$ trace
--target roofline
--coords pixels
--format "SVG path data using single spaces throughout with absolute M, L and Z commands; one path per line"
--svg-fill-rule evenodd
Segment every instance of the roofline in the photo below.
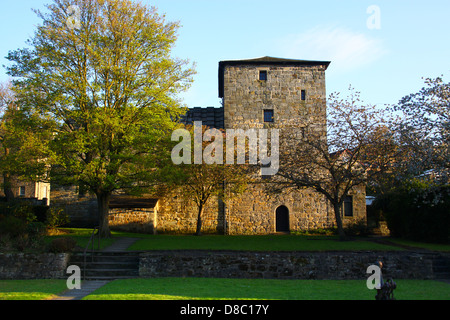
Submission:
M 218 80 L 219 86 L 219 98 L 223 98 L 224 92 L 223 94 L 224 76 L 224 70 L 226 66 L 247 65 L 272 65 L 295 66 L 325 66 L 324 70 L 326 70 L 331 62 L 331 61 L 302 60 L 266 57 L 261 58 L 241 60 L 228 60 L 220 61 L 219 64 Z

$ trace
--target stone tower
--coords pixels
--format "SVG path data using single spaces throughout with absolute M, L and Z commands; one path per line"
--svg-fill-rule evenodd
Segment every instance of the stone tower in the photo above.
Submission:
M 219 97 L 223 99 L 225 129 L 279 128 L 280 140 L 286 139 L 294 141 L 294 137 L 304 139 L 326 139 L 326 98 L 325 71 L 331 62 L 298 60 L 264 57 L 259 59 L 220 61 L 219 66 Z M 333 221 L 328 203 L 323 196 L 311 190 L 286 190 L 278 194 L 270 193 L 264 188 L 263 184 L 253 184 L 243 195 L 231 200 L 226 208 L 226 228 L 229 234 L 259 234 L 316 228 L 330 226 Z
M 264 57 L 259 59 L 220 61 L 219 66 L 219 97 L 223 99 L 225 129 L 232 128 L 263 128 L 268 125 L 278 128 L 295 128 L 299 131 L 304 131 L 308 128 L 326 135 L 326 100 L 325 71 L 330 63 L 325 61 L 314 61 L 298 60 Z

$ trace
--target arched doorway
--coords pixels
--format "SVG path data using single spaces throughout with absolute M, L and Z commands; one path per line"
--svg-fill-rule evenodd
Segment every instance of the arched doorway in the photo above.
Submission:
M 276 232 L 288 232 L 290 231 L 289 226 L 289 210 L 286 206 L 282 205 L 283 206 L 279 206 L 276 210 Z

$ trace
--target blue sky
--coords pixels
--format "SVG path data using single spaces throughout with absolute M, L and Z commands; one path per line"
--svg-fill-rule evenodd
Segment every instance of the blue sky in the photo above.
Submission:
M 189 59 L 197 64 L 197 71 L 192 88 L 182 96 L 185 104 L 191 107 L 219 106 L 217 76 L 218 62 L 222 60 L 245 59 L 266 56 L 300 59 L 332 61 L 327 73 L 327 93 L 338 92 L 346 93 L 350 84 L 360 92 L 365 102 L 376 104 L 394 104 L 405 95 L 418 91 L 423 85 L 422 77 L 436 77 L 443 74 L 447 82 L 450 74 L 450 0 L 417 1 L 413 0 L 318 0 L 314 1 L 286 0 L 141 0 L 142 3 L 157 7 L 159 13 L 165 13 L 169 21 L 180 21 L 179 39 L 172 53 L 177 57 Z M 20 0 L 12 1 L 0 0 L 0 65 L 7 64 L 4 58 L 9 51 L 25 46 L 25 41 L 32 36 L 36 25 L 41 22 L 30 8 L 42 9 L 52 0 Z M 0 81 L 5 81 L 7 76 L 3 67 L 0 73 Z M 367 10 L 375 6 L 376 11 Z

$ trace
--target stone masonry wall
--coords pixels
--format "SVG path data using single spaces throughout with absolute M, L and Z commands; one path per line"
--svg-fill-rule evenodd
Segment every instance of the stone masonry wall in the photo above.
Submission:
M 57 279 L 66 277 L 66 269 L 69 262 L 70 254 L 63 253 L 57 254 L 49 253 L 43 254 L 9 253 L 0 253 L 0 279 Z
M 366 272 L 368 266 L 373 264 L 378 260 L 383 261 L 383 278 L 391 277 L 395 279 L 433 279 L 433 256 L 428 254 L 405 252 L 273 252 L 245 252 L 207 251 L 191 250 L 189 251 L 157 251 L 141 253 L 140 258 L 139 276 L 144 277 L 206 277 L 229 278 L 299 279 L 336 279 L 340 280 L 353 279 L 366 279 L 370 276 Z
M 353 279 L 365 280 L 369 276 L 366 272 L 368 266 L 379 260 L 383 261 L 383 276 L 386 280 L 389 276 L 395 279 L 436 279 L 433 269 L 434 260 L 444 254 L 398 251 L 367 252 L 363 251 L 349 252 L 262 252 L 230 251 L 175 250 L 171 251 L 152 251 L 139 253 L 139 277 L 197 277 L 242 278 L 290 279 L 336 279 L 340 280 Z M 70 259 L 70 253 L 53 254 L 49 253 L 37 254 L 12 253 L 8 254 L 0 253 L 0 279 L 63 279 L 69 277 L 66 272 Z M 447 260 L 450 255 L 446 254 Z
M 159 207 L 157 215 L 157 233 L 172 233 L 187 234 L 196 232 L 198 211 L 197 207 L 193 201 L 188 199 L 183 195 L 181 190 L 177 189 L 161 197 L 158 203 Z M 219 200 L 217 196 L 213 196 L 208 202 L 204 210 L 204 214 L 202 216 L 202 233 L 223 233 L 224 228 L 223 225 L 224 220 L 223 211 L 223 203 Z
M 229 234 L 267 234 L 276 232 L 276 209 L 280 206 L 286 206 L 289 211 L 289 230 L 293 231 L 332 227 L 334 220 L 331 209 L 324 197 L 310 190 L 285 190 L 279 194 L 267 192 L 262 185 L 253 185 L 243 194 L 230 200 L 227 209 L 230 213 L 227 217 Z
M 131 209 L 119 208 L 114 208 L 109 211 L 109 226 L 115 230 L 121 230 L 129 232 L 149 233 L 152 234 L 156 231 L 155 227 L 156 223 L 156 211 L 152 208 L 135 208 Z
M 289 211 L 289 231 L 297 231 L 333 227 L 336 223 L 333 209 L 328 200 L 321 194 L 309 189 L 298 190 L 298 189 L 285 190 L 279 194 L 267 192 L 262 185 L 252 185 L 244 194 L 231 199 L 226 207 L 227 211 L 226 219 L 228 228 L 228 234 L 267 234 L 276 232 L 276 209 L 280 206 L 286 206 Z M 364 188 L 351 190 L 353 201 L 353 217 L 342 216 L 344 227 L 361 221 L 366 221 L 365 198 Z
M 274 109 L 274 121 L 272 125 L 279 128 L 286 128 L 292 124 L 291 120 L 295 119 L 295 127 L 299 129 L 307 126 L 314 127 L 323 135 L 326 131 L 326 108 L 325 71 L 323 66 L 274 66 L 261 64 L 257 66 L 248 66 L 244 65 L 236 66 L 227 66 L 224 72 L 224 107 L 225 129 L 232 128 L 264 128 L 263 109 Z M 259 80 L 259 70 L 267 70 L 267 81 Z M 301 96 L 302 89 L 306 91 L 306 99 L 302 101 Z
M 76 187 L 74 186 L 67 187 L 52 185 L 52 189 L 51 191 L 52 197 L 51 206 L 55 207 L 59 207 L 63 209 L 68 216 L 69 214 L 70 221 L 69 225 L 80 227 L 93 227 L 98 225 L 97 206 L 97 201 L 95 196 L 89 195 L 80 196 Z

